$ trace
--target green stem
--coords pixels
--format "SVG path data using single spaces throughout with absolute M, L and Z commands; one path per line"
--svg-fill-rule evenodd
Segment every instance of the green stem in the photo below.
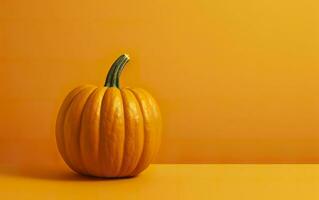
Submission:
M 104 86 L 109 87 L 118 87 L 119 89 L 119 77 L 126 63 L 128 63 L 129 59 L 129 56 L 125 54 L 122 55 L 116 59 L 116 60 L 112 65 L 107 75 L 107 77 Z
M 125 66 L 129 61 L 130 57 L 128 56 L 130 55 L 124 54 L 125 58 L 119 67 L 117 73 L 115 77 L 116 77 L 116 84 L 119 89 L 120 87 L 120 77 L 123 70 Z

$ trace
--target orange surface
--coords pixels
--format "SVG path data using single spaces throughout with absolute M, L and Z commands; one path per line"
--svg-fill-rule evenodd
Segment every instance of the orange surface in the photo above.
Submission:
M 267 200 L 288 199 L 292 200 L 309 199 L 319 199 L 319 165 L 204 165 L 192 165 L 153 165 L 139 176 L 135 178 L 127 179 L 94 179 L 78 176 L 69 172 L 57 171 L 37 172 L 29 173 L 21 172 L 11 169 L 7 170 L 1 165 L 0 184 L 0 194 L 2 199 L 100 199 L 114 199 L 118 200 L 125 199 L 135 200 L 146 199 L 158 200 L 167 199 L 185 200 L 190 199 L 210 199 L 227 200 L 231 199 L 260 200 Z
M 122 75 L 122 85 L 146 88 L 158 101 L 163 112 L 164 127 L 162 147 L 156 162 L 184 163 L 189 162 L 201 163 L 212 162 L 281 162 L 319 162 L 319 95 L 318 91 L 319 85 L 319 22 L 318 1 L 312 0 L 296 1 L 280 0 L 258 1 L 242 0 L 210 1 L 206 0 L 116 1 L 68 1 L 56 0 L 40 1 L 2 0 L 0 4 L 0 152 L 0 162 L 6 164 L 32 166 L 32 162 L 42 162 L 48 165 L 61 162 L 54 141 L 54 126 L 58 108 L 66 94 L 75 87 L 85 83 L 102 85 L 106 74 L 112 62 L 122 53 L 131 54 L 131 61 Z

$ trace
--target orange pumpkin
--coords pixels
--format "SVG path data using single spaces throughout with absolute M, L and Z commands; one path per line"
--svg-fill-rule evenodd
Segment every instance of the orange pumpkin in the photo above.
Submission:
M 156 154 L 159 148 L 161 132 L 161 118 L 159 108 L 156 102 L 150 94 L 143 89 L 127 88 L 120 88 L 119 81 L 119 77 L 125 65 L 129 60 L 128 55 L 121 55 L 113 64 L 110 69 L 104 87 L 98 87 L 90 85 L 84 85 L 76 88 L 68 94 L 61 107 L 57 118 L 56 127 L 56 138 L 59 151 L 67 165 L 75 171 L 81 174 L 102 177 L 126 177 L 135 176 L 148 167 Z

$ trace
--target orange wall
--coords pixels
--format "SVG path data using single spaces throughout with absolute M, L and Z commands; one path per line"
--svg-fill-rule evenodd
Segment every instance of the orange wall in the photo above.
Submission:
M 113 60 L 122 52 L 130 53 L 132 59 L 122 77 L 122 85 L 143 87 L 151 92 L 156 98 L 161 106 L 164 119 L 164 129 L 162 147 L 156 162 L 182 163 L 187 162 L 319 162 L 319 2 L 314 0 L 295 1 L 281 0 L 256 1 L 248 0 L 210 0 L 108 1 L 20 0 L 2 0 L 0 4 L 0 104 L 0 157 L 2 162 L 11 164 L 32 163 L 38 161 L 53 164 L 61 161 L 56 150 L 54 136 L 55 119 L 59 105 L 69 90 L 83 83 L 103 84 L 106 73 Z

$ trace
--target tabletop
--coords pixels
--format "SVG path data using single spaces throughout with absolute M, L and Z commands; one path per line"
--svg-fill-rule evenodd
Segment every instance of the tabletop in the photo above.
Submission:
M 64 171 L 57 171 L 38 173 L 24 173 L 6 166 L 0 166 L 0 193 L 1 199 L 153 199 L 216 199 L 220 200 L 227 199 L 306 199 L 319 199 L 319 165 L 305 164 L 205 164 L 153 164 L 146 170 L 137 177 L 125 179 L 102 179 L 86 177 L 75 174 L 68 170 Z

